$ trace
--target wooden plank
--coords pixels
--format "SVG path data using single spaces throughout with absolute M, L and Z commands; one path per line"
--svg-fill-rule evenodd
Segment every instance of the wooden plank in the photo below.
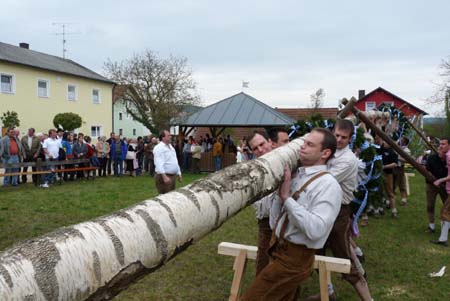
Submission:
M 321 301 L 329 301 L 328 290 L 328 279 L 327 274 L 328 274 L 326 262 L 321 261 L 318 263 L 319 275 L 320 291 Z
M 39 167 L 51 166 L 66 165 L 71 164 L 90 163 L 89 159 L 72 159 L 74 160 L 53 161 L 43 161 L 39 164 L 36 162 L 26 162 L 10 164 L 0 163 L 0 168 L 17 168 L 28 167 L 32 167 L 41 166 Z
M 97 167 L 81 167 L 77 168 L 62 169 L 54 170 L 46 170 L 42 171 L 26 172 L 22 172 L 6 173 L 0 174 L 0 177 L 13 176 L 30 175 L 34 175 L 54 173 L 68 172 L 81 171 L 89 171 L 96 170 L 99 168 Z
M 350 273 L 351 263 L 349 259 L 345 259 L 332 257 L 316 255 L 315 256 L 314 268 L 317 269 L 319 268 L 319 262 L 323 262 L 326 266 L 327 270 L 331 272 L 346 273 Z
M 218 246 L 218 254 L 229 256 L 233 256 L 235 257 L 239 255 L 241 250 L 245 250 L 246 251 L 246 255 L 248 259 L 256 260 L 257 250 L 258 249 L 256 246 L 252 246 L 240 244 L 225 242 L 221 242 Z
M 245 249 L 241 249 L 238 256 L 235 259 L 234 265 L 233 267 L 234 273 L 233 282 L 232 280 L 231 293 L 229 299 L 231 301 L 235 301 L 239 300 L 240 292 L 242 285 L 242 281 L 245 271 L 246 264 L 247 260 L 247 252 Z
M 405 178 L 406 190 L 408 197 L 410 194 L 410 188 L 409 181 L 409 177 L 415 177 L 415 174 L 413 173 L 405 173 Z
M 345 273 L 349 273 L 350 271 L 351 264 L 350 260 L 346 259 L 325 256 L 315 255 L 314 269 L 318 269 L 318 262 L 324 262 L 328 271 L 332 272 Z M 242 249 L 247 252 L 247 259 L 251 259 L 256 260 L 257 248 L 256 246 L 252 246 L 240 244 L 225 242 L 221 242 L 218 247 L 218 254 L 237 257 Z
M 87 171 L 96 170 L 99 168 L 97 167 L 81 167 L 77 168 L 73 168 L 63 169 L 59 169 L 54 171 L 55 173 L 68 172 L 83 171 Z
M 0 174 L 0 177 L 15 176 L 28 175 L 32 175 L 37 174 L 35 175 L 43 174 L 47 174 L 52 172 L 50 171 L 37 171 L 33 172 L 22 172 L 6 173 Z

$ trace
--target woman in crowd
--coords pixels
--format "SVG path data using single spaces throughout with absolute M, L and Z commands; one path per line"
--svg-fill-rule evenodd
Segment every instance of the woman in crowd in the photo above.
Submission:
M 130 177 L 131 176 L 135 176 L 135 171 L 136 151 L 136 144 L 134 140 L 133 139 L 129 139 L 128 141 L 128 145 L 126 157 L 126 172 L 129 172 Z
M 67 162 L 68 161 L 70 161 L 74 159 L 73 149 L 74 139 L 73 133 L 67 132 L 63 133 L 62 146 L 65 152 Z M 64 181 L 70 180 L 68 181 L 73 181 L 75 176 L 74 172 L 68 172 L 67 174 L 65 171 L 63 177 Z M 68 164 L 63 168 L 68 169 L 73 168 L 73 164 Z
M 87 154 L 87 147 L 83 140 L 84 135 L 80 133 L 77 136 L 77 140 L 74 144 L 72 149 L 73 153 L 75 159 L 85 159 Z M 83 178 L 85 176 L 84 175 L 83 171 L 77 171 L 77 179 Z M 85 167 L 85 163 L 79 163 L 78 166 L 81 167 Z
M 106 172 L 107 164 L 109 158 L 110 148 L 109 143 L 106 142 L 106 137 L 102 136 L 97 143 L 96 147 L 97 153 L 97 157 L 98 159 L 100 164 L 99 169 L 99 175 L 100 177 L 104 177 L 106 176 Z
M 91 140 L 92 141 L 90 136 L 85 136 L 84 139 L 87 149 L 86 158 L 90 160 L 91 166 L 99 167 L 99 163 L 97 159 L 96 158 L 96 153 L 95 146 L 91 144 Z M 89 178 L 91 171 L 87 171 L 86 173 Z M 92 171 L 93 175 L 94 177 L 95 175 L 95 170 Z

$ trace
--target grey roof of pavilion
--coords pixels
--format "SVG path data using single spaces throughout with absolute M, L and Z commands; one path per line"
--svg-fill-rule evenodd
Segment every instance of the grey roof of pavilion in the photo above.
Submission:
M 57 72 L 68 74 L 81 77 L 100 81 L 110 83 L 114 82 L 106 78 L 71 60 L 59 57 L 12 45 L 0 42 L 0 61 L 4 61 L 41 69 Z
M 235 95 L 208 106 L 191 115 L 187 116 L 183 120 L 179 120 L 174 124 L 184 126 L 207 127 L 254 127 L 277 126 L 287 126 L 295 123 L 295 120 L 281 113 L 253 97 L 242 92 Z

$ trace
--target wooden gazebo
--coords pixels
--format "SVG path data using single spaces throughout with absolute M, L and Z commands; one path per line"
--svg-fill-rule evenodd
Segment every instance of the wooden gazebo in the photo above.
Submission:
M 226 128 L 257 128 L 284 127 L 294 124 L 295 120 L 276 110 L 255 98 L 243 92 L 237 94 L 205 107 L 190 115 L 176 119 L 172 122 L 172 126 L 179 126 L 179 133 L 181 139 L 188 136 L 196 128 L 209 128 L 212 138 L 219 136 Z M 201 166 L 202 170 L 213 170 L 212 153 L 202 153 Z M 224 160 L 224 167 L 235 163 L 235 156 L 228 156 L 226 154 Z

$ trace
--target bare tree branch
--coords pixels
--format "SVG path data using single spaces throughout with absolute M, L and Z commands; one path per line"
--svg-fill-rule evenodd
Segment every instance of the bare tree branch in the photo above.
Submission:
M 196 84 L 192 77 L 192 72 L 187 65 L 187 59 L 171 56 L 167 59 L 159 58 L 153 51 L 147 50 L 141 54 L 135 54 L 131 59 L 120 62 L 115 62 L 108 60 L 104 65 L 104 69 L 107 77 L 120 84 L 129 87 L 124 93 L 123 98 L 127 112 L 137 121 L 141 123 L 145 126 L 152 132 L 156 132 L 161 129 L 165 129 L 169 127 L 170 120 L 178 116 L 185 106 L 190 105 L 195 105 L 199 103 L 199 98 L 196 92 Z
M 325 91 L 321 88 L 314 92 L 316 93 L 310 95 L 310 107 L 315 110 L 316 110 L 322 107 L 323 105 L 325 95 Z

